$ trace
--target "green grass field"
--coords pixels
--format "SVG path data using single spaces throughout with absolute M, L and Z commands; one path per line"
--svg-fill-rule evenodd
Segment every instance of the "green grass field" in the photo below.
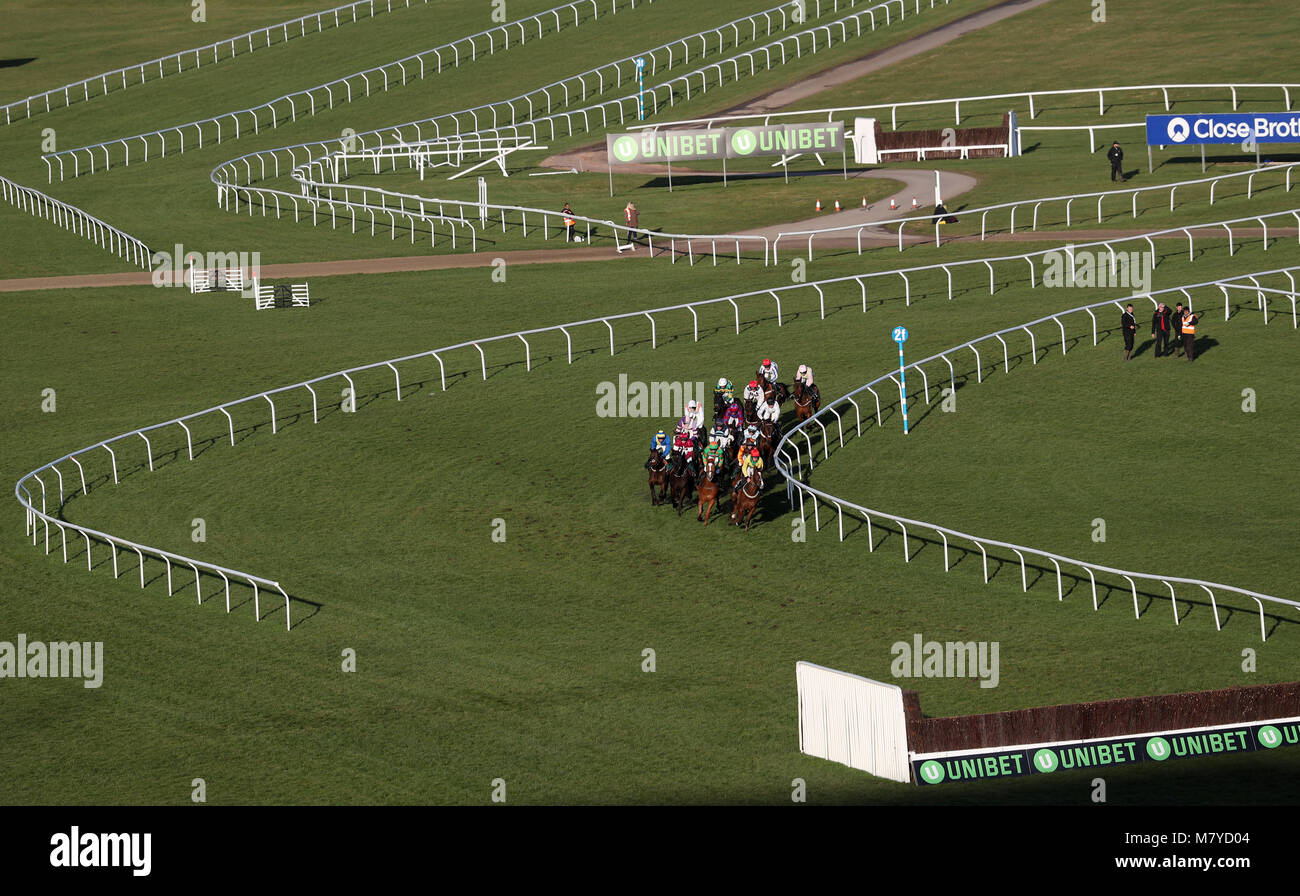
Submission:
M 285 632 L 283 602 L 236 586 L 229 616 L 216 579 L 204 577 L 201 607 L 190 575 L 179 574 L 170 597 L 163 564 L 122 553 L 116 581 L 108 547 L 52 544 L 23 535 L 17 506 L 0 535 L 0 639 L 104 641 L 103 688 L 62 680 L 2 681 L 3 804 L 186 804 L 198 776 L 212 804 L 485 804 L 498 777 L 518 804 L 789 804 L 792 778 L 805 778 L 812 804 L 1088 804 L 1090 773 L 925 788 L 895 784 L 798 753 L 794 664 L 801 659 L 890 682 L 891 644 L 906 639 L 999 641 L 1002 665 L 997 689 L 966 679 L 900 680 L 933 716 L 1297 680 L 1300 618 L 1270 609 L 1263 643 L 1253 603 L 1230 600 L 1219 632 L 1206 602 L 1143 594 L 1138 619 L 1123 588 L 1106 588 L 1098 612 L 1079 581 L 1058 601 L 1053 577 L 1036 573 L 1025 593 L 1012 555 L 1000 556 L 988 585 L 969 551 L 945 575 L 940 545 L 914 540 L 906 563 L 900 538 L 846 519 L 843 544 L 832 516 L 800 542 L 782 485 L 771 486 L 750 533 L 650 506 L 642 464 L 650 435 L 673 420 L 599 416 L 601 383 L 746 381 L 762 357 L 812 365 L 826 399 L 846 393 L 897 365 L 891 327 L 906 324 L 913 358 L 1113 294 L 1106 289 L 1030 289 L 1023 269 L 999 265 L 994 295 L 982 264 L 957 270 L 952 302 L 942 272 L 914 277 L 908 306 L 899 277 L 871 279 L 866 313 L 854 282 L 825 288 L 826 319 L 811 288 L 786 294 L 780 326 L 770 298 L 741 299 L 739 335 L 727 303 L 700 312 L 698 343 L 687 312 L 658 314 L 655 349 L 647 320 L 617 322 L 613 356 L 603 324 L 573 330 L 573 364 L 561 334 L 532 337 L 530 371 L 519 340 L 485 344 L 487 382 L 473 348 L 446 354 L 447 391 L 432 358 L 402 365 L 402 401 L 387 368 L 357 376 L 357 412 L 342 411 L 342 378 L 321 385 L 318 425 L 306 389 L 276 400 L 276 435 L 264 400 L 234 409 L 235 447 L 218 412 L 194 425 L 195 461 L 178 426 L 152 436 L 152 474 L 140 439 L 117 446 L 120 486 L 102 449 L 83 458 L 90 487 L 60 508 L 67 521 L 280 581 L 293 597 L 294 629 Z M 1268 325 L 1245 294 L 1224 322 L 1221 300 L 1204 305 L 1202 358 L 1121 361 L 1117 311 L 1100 314 L 1101 344 L 1093 348 L 1082 314 L 1065 319 L 1074 342 L 1030 360 L 1028 337 L 1010 339 L 1010 372 L 963 357 L 955 414 L 938 409 L 939 363 L 930 365 L 929 405 L 909 374 L 916 430 L 904 439 L 896 411 L 817 465 L 811 484 L 872 508 L 1117 567 L 1223 582 L 1294 600 L 1300 550 L 1295 523 L 1296 334 L 1278 296 Z M 3 293 L 12 329 L 0 363 L 0 477 L 11 483 L 45 462 L 126 431 L 332 371 L 520 330 L 793 284 L 789 252 L 778 267 L 629 257 L 593 262 L 480 268 L 311 278 L 312 309 L 255 313 L 251 299 L 145 286 Z M 627 19 L 603 18 L 426 85 L 398 91 L 247 140 L 47 187 L 37 152 L 42 127 L 55 127 L 61 147 L 235 106 L 254 88 L 271 96 L 485 27 L 486 5 L 446 1 L 384 17 L 0 129 L 0 173 L 79 205 L 160 247 L 261 251 L 264 263 L 429 253 L 427 245 L 218 211 L 207 171 L 238 154 L 457 108 L 519 91 L 514 65 L 569 72 L 744 14 L 753 5 L 659 1 Z M 1286 79 L 1285 19 L 1262 44 L 1227 35 L 1222 59 L 1193 67 L 1190 57 L 1216 4 L 1136 2 L 1099 26 L 1082 6 L 1057 0 L 804 104 L 808 107 L 1005 90 L 1229 78 Z M 811 203 L 888 195 L 889 180 L 833 196 L 839 175 L 681 184 L 671 195 L 655 178 L 595 174 L 534 178 L 524 164 L 490 183 L 492 200 L 544 205 L 562 181 L 576 207 L 637 199 L 645 224 L 721 231 L 810 217 Z M 79 37 L 105 27 L 81 7 L 31 7 L 5 56 L 41 58 L 0 72 L 0 99 L 215 38 L 175 24 L 144 29 L 126 49 L 106 41 L 66 59 Z M 1296 804 L 1300 755 L 1283 749 L 1266 755 L 1114 769 L 1107 776 L 1113 805 Z M 1104 187 L 1106 167 L 1076 135 L 1052 138 L 1019 160 L 942 164 L 981 179 L 966 206 Z M 127 270 L 114 256 L 8 205 L 0 207 L 0 278 Z M 1223 239 L 1160 243 L 1154 289 L 1300 264 L 1300 247 L 1293 235 L 1227 244 Z M 959 3 L 675 107 L 681 117 L 713 113 L 988 5 Z M 1278 175 L 1260 175 L 1257 194 L 1188 192 L 1172 215 L 1158 197 L 1101 225 L 1149 229 L 1293 208 Z M 1049 242 L 816 252 L 808 280 L 1046 249 Z M 225 34 L 304 12 L 304 7 L 209 6 Z M 1168 161 L 1130 186 L 1200 177 L 1198 163 Z M 483 239 L 485 251 L 556 246 L 514 232 Z M 1249 27 L 1278 21 L 1279 4 L 1234 4 Z M 117 9 L 114 28 L 156 20 L 161 3 Z M 1156 28 L 1168 38 L 1154 54 L 1133 49 Z M 555 142 L 552 152 L 598 142 L 596 133 Z M 1079 122 L 1076 111 L 1050 109 L 1044 123 Z M 1257 651 L 1256 672 L 1243 671 L 1244 649 Z M 511 3 L 512 17 L 545 7 Z

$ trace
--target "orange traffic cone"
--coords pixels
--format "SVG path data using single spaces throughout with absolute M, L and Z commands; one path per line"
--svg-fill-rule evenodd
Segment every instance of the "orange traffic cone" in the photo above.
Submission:
M 816 202 L 815 211 L 819 212 L 822 210 L 820 201 L 819 198 Z
M 898 207 L 897 203 L 894 197 L 890 197 L 890 209 L 895 211 Z
M 840 203 L 837 199 L 835 202 L 835 211 L 837 212 L 841 211 L 841 208 Z
M 919 209 L 919 204 L 915 196 L 912 199 L 912 209 Z
M 861 204 L 862 208 L 867 208 L 867 201 L 865 195 L 864 197 L 863 195 Z

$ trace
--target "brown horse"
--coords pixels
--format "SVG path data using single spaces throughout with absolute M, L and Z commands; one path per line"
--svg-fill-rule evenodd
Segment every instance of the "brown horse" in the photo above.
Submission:
M 649 471 L 649 484 L 652 506 L 660 505 L 666 499 L 668 490 L 668 464 L 660 451 L 652 450 L 645 468 Z M 656 496 L 656 486 L 661 488 Z
M 752 470 L 739 489 L 733 496 L 733 510 L 730 518 L 739 526 L 743 518 L 746 531 L 748 531 L 758 504 L 759 498 L 763 487 L 761 473 L 757 470 Z
M 763 389 L 764 401 L 770 401 L 774 396 L 779 404 L 784 403 L 789 397 L 789 391 L 787 385 L 779 382 L 773 383 L 769 382 L 764 379 L 760 379 L 759 381 Z
M 705 465 L 704 470 L 696 486 L 698 494 L 698 507 L 697 520 L 702 520 L 707 525 L 712 512 L 718 508 L 719 501 L 720 485 L 717 479 L 721 476 L 713 460 L 708 460 Z
M 765 467 L 770 467 L 775 446 L 778 440 L 775 425 L 769 421 L 764 421 L 760 426 L 760 437 L 757 445 Z
M 793 394 L 796 410 L 796 418 L 799 423 L 813 416 L 820 408 L 820 396 L 815 387 L 805 387 L 802 381 L 796 381 Z

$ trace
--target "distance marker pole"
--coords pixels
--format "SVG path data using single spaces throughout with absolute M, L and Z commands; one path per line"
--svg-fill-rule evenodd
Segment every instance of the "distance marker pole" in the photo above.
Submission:
M 904 344 L 908 337 L 908 332 L 905 327 L 900 326 L 893 328 L 892 337 L 897 343 L 899 350 L 900 380 L 900 389 L 904 434 L 908 434 L 909 428 L 907 409 L 907 397 L 905 379 Z

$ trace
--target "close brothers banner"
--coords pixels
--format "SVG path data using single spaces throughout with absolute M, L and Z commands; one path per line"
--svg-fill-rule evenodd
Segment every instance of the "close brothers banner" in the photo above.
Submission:
M 1018 745 L 984 751 L 940 754 L 914 754 L 912 758 L 913 778 L 918 785 L 934 785 L 951 781 L 1047 774 L 1060 770 L 1096 769 L 1142 762 L 1267 751 L 1284 745 L 1295 746 L 1300 742 L 1300 719 L 1287 719 L 1223 727 L 1046 745 Z
M 1300 142 L 1300 113 L 1286 112 L 1282 113 L 1224 113 L 1169 115 L 1147 115 L 1146 120 L 1147 144 L 1153 146 L 1243 143 L 1249 139 L 1257 144 Z
M 757 156 L 785 155 L 797 153 L 839 153 L 844 151 L 844 124 L 840 122 L 822 122 L 748 127 L 648 131 L 607 135 L 607 154 L 610 165 L 726 159 L 741 159 Z

